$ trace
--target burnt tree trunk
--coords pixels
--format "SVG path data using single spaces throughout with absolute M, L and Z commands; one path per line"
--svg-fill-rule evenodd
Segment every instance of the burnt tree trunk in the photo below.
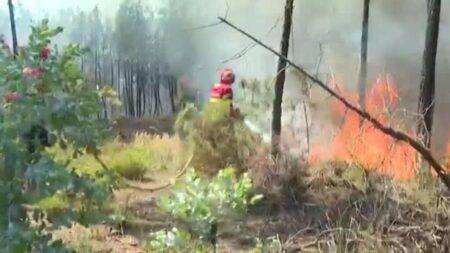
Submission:
M 370 2 L 370 0 L 364 0 L 363 15 L 362 29 L 361 46 L 360 64 L 359 83 L 359 103 L 361 108 L 365 110 L 365 101 L 367 82 L 367 64 L 368 46 L 369 24 Z
M 143 68 L 143 75 L 142 73 L 143 81 L 143 95 L 142 93 L 143 101 L 143 115 L 144 117 L 147 111 L 147 96 L 148 78 L 148 64 L 144 64 L 146 65 Z
M 12 37 L 13 45 L 12 43 L 14 57 L 18 56 L 18 44 L 16 28 L 14 11 L 14 7 L 12 1 L 13 0 L 8 0 L 9 11 L 10 17 L 10 21 Z
M 99 69 L 98 80 L 100 89 L 102 89 L 104 86 L 104 82 L 105 82 L 102 77 L 104 77 L 106 80 L 106 75 L 102 75 L 104 74 L 104 68 L 102 68 L 102 60 L 97 55 L 98 71 Z M 103 95 L 101 98 L 103 109 L 103 115 L 104 119 L 108 119 L 107 106 L 106 98 Z
M 136 114 L 135 99 L 135 95 L 136 77 L 136 70 L 134 62 L 132 61 L 130 68 L 131 69 L 130 78 L 130 102 L 131 114 L 133 118 L 136 118 Z
M 117 62 L 117 88 L 118 98 L 121 102 L 121 96 L 122 98 L 121 93 L 122 93 L 121 90 L 121 72 L 120 63 L 120 59 L 118 59 Z
M 128 77 L 127 84 L 127 104 L 129 112 L 129 117 L 133 118 L 135 117 L 134 110 L 133 88 L 134 73 L 133 70 L 133 62 L 131 61 L 127 61 L 127 72 L 128 70 L 127 79 Z
M 124 107 L 126 117 L 130 117 L 129 98 L 129 84 L 130 86 L 129 79 L 129 62 L 128 60 L 123 62 L 124 81 L 124 84 L 122 88 L 123 90 L 122 95 L 123 93 L 123 97 Z
M 139 118 L 141 113 L 141 91 L 140 86 L 141 88 L 140 70 L 140 64 L 138 63 L 137 62 L 135 68 L 136 76 L 136 80 L 135 78 L 136 86 L 136 96 L 135 103 L 136 113 L 136 117 Z
M 435 100 L 435 79 L 436 59 L 438 43 L 440 19 L 441 0 L 427 0 L 427 8 L 428 16 L 425 45 L 425 48 L 423 56 L 422 79 L 420 84 L 419 113 L 423 118 L 419 121 L 418 130 L 418 136 L 426 147 L 430 148 L 431 144 L 431 138 Z
M 172 76 L 168 76 L 169 93 L 170 101 L 172 112 L 172 114 L 175 114 L 177 110 L 177 107 L 175 103 L 175 98 L 177 95 L 177 85 L 176 78 Z
M 136 100 L 137 110 L 137 117 L 141 118 L 142 117 L 143 117 L 145 111 L 144 106 L 144 79 L 144 68 L 143 63 L 139 63 L 137 67 L 136 79 L 136 83 L 137 87 L 136 88 L 136 96 L 137 102 Z
M 153 87 L 153 92 L 154 108 L 154 112 L 153 117 L 155 117 L 160 116 L 162 112 L 162 108 L 160 94 L 160 83 L 159 83 L 161 79 L 159 75 L 158 74 L 157 81 Z
M 280 149 L 281 123 L 282 113 L 282 106 L 284 85 L 286 76 L 285 70 L 287 66 L 287 62 L 284 58 L 279 58 L 278 64 L 276 81 L 275 86 L 275 97 L 273 103 L 272 133 L 272 156 L 278 156 Z M 291 34 L 292 24 L 292 19 L 294 4 L 294 0 L 286 0 L 283 30 L 281 42 L 281 55 L 287 57 L 289 50 L 289 43 Z
M 98 59 L 97 51 L 95 51 L 94 60 L 94 83 L 96 87 L 96 89 L 100 88 L 98 86 L 98 80 L 97 76 L 98 72 L 97 57 Z
M 114 82 L 114 59 L 112 55 L 112 53 L 110 53 L 110 67 L 111 83 L 111 87 L 115 88 L 113 87 L 115 87 Z

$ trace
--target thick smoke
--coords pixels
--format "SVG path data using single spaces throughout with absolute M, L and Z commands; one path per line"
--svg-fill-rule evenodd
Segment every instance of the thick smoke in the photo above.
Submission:
M 337 0 L 325 1 L 297 0 L 294 21 L 294 35 L 292 41 L 291 58 L 314 73 L 319 56 L 323 54 L 320 74 L 324 78 L 331 72 L 342 79 L 347 86 L 355 87 L 358 69 L 362 11 L 362 1 L 356 0 L 343 1 Z M 369 80 L 373 83 L 380 74 L 390 74 L 400 88 L 402 106 L 414 113 L 417 102 L 426 26 L 426 2 L 421 0 L 404 1 L 400 0 L 372 0 L 370 23 L 369 56 Z M 225 64 L 223 62 L 248 46 L 250 42 L 239 34 L 222 24 L 192 32 L 191 36 L 197 46 L 196 63 L 198 67 L 197 79 L 203 85 L 208 85 L 215 80 L 215 70 L 225 66 L 231 66 L 243 77 L 253 76 L 260 77 L 275 74 L 276 57 L 258 47 L 252 49 L 244 55 Z M 191 16 L 187 14 L 191 24 L 204 25 L 214 23 L 218 15 L 225 15 L 228 6 L 228 19 L 275 48 L 279 47 L 283 1 L 268 0 L 254 1 L 231 0 L 221 3 L 199 0 L 192 2 L 192 9 L 203 10 Z M 436 112 L 435 120 L 437 143 L 443 146 L 450 124 L 450 86 L 446 84 L 450 76 L 448 70 L 450 55 L 449 19 L 450 2 L 443 1 L 440 43 L 438 54 Z M 287 88 L 297 92 L 298 83 L 289 83 Z
M 171 69 L 180 74 L 187 74 L 204 95 L 217 78 L 217 71 L 224 67 L 232 67 L 240 77 L 259 77 L 274 76 L 276 68 L 276 58 L 268 52 L 252 44 L 249 40 L 222 24 L 217 24 L 217 16 L 227 16 L 228 19 L 275 48 L 279 48 L 284 1 L 280 0 L 199 0 L 143 1 L 153 7 L 156 12 L 160 12 L 163 8 L 177 8 L 178 16 L 173 22 L 166 26 L 164 32 L 172 36 L 173 40 L 166 42 L 165 55 L 169 59 Z M 363 0 L 296 0 L 292 44 L 290 57 L 310 71 L 315 72 L 319 56 L 323 55 L 319 71 L 321 77 L 326 79 L 330 72 L 342 79 L 347 86 L 355 88 L 358 70 L 362 9 Z M 415 111 L 417 100 L 426 23 L 426 0 L 372 0 L 371 6 L 369 45 L 369 79 L 372 83 L 379 74 L 390 74 L 399 86 L 402 98 L 402 105 L 409 110 Z M 449 29 L 450 1 L 443 1 L 437 75 L 437 98 L 435 123 L 437 140 L 443 140 L 449 135 L 448 130 L 450 126 L 450 85 L 446 84 L 450 77 L 448 69 L 450 59 L 450 42 Z M 70 8 L 91 8 L 98 4 L 104 16 L 112 18 L 121 0 L 91 1 L 62 1 L 41 0 L 41 3 L 51 6 L 47 15 L 44 6 L 38 4 L 40 16 L 57 16 L 57 9 Z M 9 31 L 6 9 L 0 9 L 0 25 L 3 31 Z M 288 94 L 298 94 L 298 84 L 290 77 L 287 86 Z M 19 29 L 24 28 L 21 22 Z M 23 18 L 24 23 L 29 19 Z M 445 142 L 439 141 L 440 146 Z

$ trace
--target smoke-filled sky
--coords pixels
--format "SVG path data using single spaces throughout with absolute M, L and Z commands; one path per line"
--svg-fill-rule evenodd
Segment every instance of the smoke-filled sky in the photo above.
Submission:
M 114 12 L 117 8 L 120 1 L 118 0 L 104 0 L 100 1 L 94 0 L 13 0 L 13 3 L 21 5 L 28 9 L 35 15 L 39 17 L 50 15 L 57 13 L 60 9 L 70 8 L 91 9 L 98 5 L 102 9 L 108 12 Z M 6 8 L 6 4 L 5 4 L 0 8 Z

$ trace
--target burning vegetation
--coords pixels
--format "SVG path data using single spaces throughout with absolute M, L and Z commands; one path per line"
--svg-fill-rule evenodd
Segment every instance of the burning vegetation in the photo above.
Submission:
M 370 170 L 374 170 L 385 175 L 391 176 L 397 179 L 412 179 L 416 174 L 419 166 L 418 155 L 416 151 L 407 143 L 401 142 L 394 138 L 385 134 L 376 128 L 369 122 L 364 120 L 356 113 L 347 109 L 342 103 L 333 100 L 330 104 L 331 113 L 337 126 L 333 137 L 330 144 L 318 142 L 314 144 L 310 157 L 310 161 L 314 164 L 321 162 L 335 160 L 358 165 Z M 400 129 L 412 131 L 405 127 L 409 124 L 402 119 L 396 116 L 400 97 L 396 85 L 387 77 L 380 77 L 367 92 L 365 102 L 366 111 L 375 117 L 379 121 L 385 125 Z M 357 94 L 346 90 L 342 85 L 336 84 L 340 93 L 349 100 L 356 104 L 359 99 Z

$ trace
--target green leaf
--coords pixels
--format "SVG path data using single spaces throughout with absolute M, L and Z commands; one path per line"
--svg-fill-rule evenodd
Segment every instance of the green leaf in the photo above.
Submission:
M 64 73 L 67 77 L 70 80 L 74 80 L 82 78 L 82 76 L 81 71 L 80 71 L 78 66 L 75 62 L 71 61 L 70 61 L 66 63 L 64 67 Z

